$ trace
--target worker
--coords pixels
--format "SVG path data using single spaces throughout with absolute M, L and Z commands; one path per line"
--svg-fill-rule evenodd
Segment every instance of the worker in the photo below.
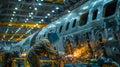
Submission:
M 2 52 L 0 54 L 2 57 L 2 67 L 11 67 L 12 63 L 12 59 L 14 55 L 12 54 L 14 53 L 4 50 L 2 50 Z
M 29 50 L 27 54 L 27 59 L 30 65 L 30 67 L 40 67 L 40 65 L 39 61 L 40 59 L 39 60 L 37 56 L 41 56 L 40 57 L 46 54 L 50 54 L 58 56 L 59 54 L 59 52 L 58 52 L 52 48 L 52 46 L 50 42 L 47 38 L 41 38 L 40 41 L 36 42 Z M 61 54 L 62 54 L 62 53 L 61 52 Z

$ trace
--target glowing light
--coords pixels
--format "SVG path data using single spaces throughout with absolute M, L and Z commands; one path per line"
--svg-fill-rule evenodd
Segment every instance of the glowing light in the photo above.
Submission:
M 34 8 L 34 10 L 37 10 L 37 8 Z
M 56 11 L 52 10 L 53 13 Z
M 18 10 L 17 6 L 15 9 L 16 10 Z
M 8 24 L 8 26 L 12 26 L 12 24 Z
M 45 18 L 48 18 L 46 15 Z
M 42 1 L 44 0 L 40 0 Z
M 29 7 L 29 9 L 32 9 L 32 7 Z
M 44 20 L 45 19 L 41 19 L 42 23 Z
M 17 0 L 20 2 L 22 0 Z
M 15 18 L 10 18 L 13 20 Z
M 33 15 L 33 12 L 31 12 L 31 15 Z
M 38 1 L 40 0 L 35 0 Z
M 39 3 L 37 4 L 41 6 L 43 4 Z
M 15 14 L 12 14 L 12 16 L 15 16 Z
M 50 16 L 49 12 L 47 15 Z
M 26 20 L 28 21 L 30 19 L 27 18 Z
M 9 21 L 12 22 L 12 20 Z
M 69 13 L 72 11 L 68 10 L 68 14 Z
M 41 23 L 41 21 L 38 22 Z
M 60 7 L 56 7 L 57 11 L 59 8 Z
M 17 12 L 13 11 L 14 14 Z
M 32 15 L 29 15 L 30 18 Z

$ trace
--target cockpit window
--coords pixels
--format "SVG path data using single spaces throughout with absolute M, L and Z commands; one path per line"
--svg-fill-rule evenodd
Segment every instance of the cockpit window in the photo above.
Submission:
M 76 19 L 74 19 L 72 27 L 74 28 L 76 24 Z
M 112 2 L 106 4 L 104 7 L 103 17 L 107 17 L 113 15 L 114 14 L 116 10 L 117 0 L 113 0 Z
M 85 25 L 87 22 L 88 16 L 88 12 L 87 12 L 83 14 L 82 14 L 80 19 L 79 26 Z
M 61 33 L 63 26 L 61 24 L 59 31 L 59 33 Z
M 99 9 L 97 9 L 93 11 L 93 15 L 92 20 L 95 20 L 97 18 L 98 10 Z
M 66 32 L 68 30 L 70 22 L 68 22 L 66 26 Z

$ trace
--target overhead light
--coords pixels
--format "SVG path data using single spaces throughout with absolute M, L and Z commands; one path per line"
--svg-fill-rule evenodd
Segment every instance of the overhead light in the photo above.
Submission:
M 28 21 L 30 19 L 27 18 L 26 20 Z
M 68 14 L 69 13 L 72 11 L 68 10 Z
M 16 10 L 18 10 L 17 6 L 15 9 Z
M 48 18 L 46 15 L 45 18 Z
M 40 0 L 35 0 L 38 1 Z
M 8 26 L 12 26 L 12 24 L 8 24 Z
M 53 13 L 56 11 L 52 10 Z
M 33 12 L 31 12 L 31 15 L 33 15 Z
M 38 24 L 35 25 L 38 26 Z
M 41 21 L 38 22 L 41 23 Z
M 16 13 L 14 10 L 13 13 Z
M 12 14 L 12 16 L 15 16 L 15 14 Z
M 33 16 L 29 14 L 29 17 Z
M 60 7 L 56 7 L 57 11 L 59 8 Z
M 33 17 L 30 18 L 33 19 Z
M 44 20 L 45 19 L 41 19 L 42 23 Z
M 9 21 L 12 22 L 12 20 Z
M 11 18 L 12 20 L 14 19 L 12 18 Z
M 50 16 L 49 12 L 47 15 Z
M 37 4 L 41 6 L 43 4 L 39 3 Z
M 31 5 L 29 8 L 30 9 L 32 9 Z
M 20 2 L 22 0 L 17 0 Z
M 42 1 L 44 0 L 40 0 Z
M 37 8 L 34 8 L 34 10 L 37 10 Z

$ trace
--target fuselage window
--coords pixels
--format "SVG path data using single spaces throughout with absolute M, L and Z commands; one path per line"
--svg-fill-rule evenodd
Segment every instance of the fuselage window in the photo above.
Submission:
M 61 24 L 59 31 L 59 33 L 61 33 L 63 26 Z
M 74 19 L 72 27 L 74 28 L 76 24 L 76 19 Z
M 69 26 L 70 23 L 68 22 L 66 26 L 66 32 L 68 30 Z
M 93 20 L 95 20 L 97 18 L 98 10 L 97 8 L 93 13 L 92 21 Z
M 114 14 L 116 10 L 117 0 L 113 0 L 113 1 L 105 5 L 104 8 L 103 17 L 107 17 L 113 15 Z
M 83 14 L 82 14 L 80 19 L 79 26 L 85 25 L 87 22 L 88 16 L 88 12 L 87 12 Z

